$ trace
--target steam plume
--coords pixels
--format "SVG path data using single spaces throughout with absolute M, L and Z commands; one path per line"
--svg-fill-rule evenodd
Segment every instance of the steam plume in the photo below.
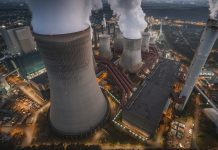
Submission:
M 209 0 L 210 11 L 211 13 L 210 14 L 210 18 L 213 19 L 218 20 L 218 0 Z
M 35 33 L 47 35 L 52 35 L 63 34 L 72 33 L 80 31 L 87 29 L 90 25 L 90 21 L 89 18 L 92 9 L 98 9 L 102 7 L 102 3 L 101 0 L 26 0 L 30 7 L 32 11 L 33 16 L 32 21 L 32 25 Z
M 147 24 L 144 18 L 145 16 L 145 15 L 141 7 L 141 4 L 142 0 L 108 0 L 109 4 L 111 5 L 111 9 L 120 17 L 119 20 L 119 25 L 124 37 L 130 39 L 140 39 L 141 37 L 141 33 L 147 26 Z

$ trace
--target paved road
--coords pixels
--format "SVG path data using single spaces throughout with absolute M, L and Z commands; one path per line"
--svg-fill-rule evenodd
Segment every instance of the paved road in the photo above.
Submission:
M 19 85 L 19 89 L 26 95 L 40 105 L 43 106 L 45 102 L 44 101 L 41 97 L 34 92 L 33 89 L 26 85 Z
M 27 126 L 24 130 L 25 135 L 26 135 L 22 143 L 23 148 L 24 147 L 29 146 L 32 142 L 33 138 L 35 137 L 34 134 L 35 136 L 36 127 L 36 123 L 40 114 L 47 110 L 50 106 L 50 102 L 48 103 L 41 108 L 37 111 L 36 111 L 32 117 L 32 119 L 33 121 L 31 125 Z

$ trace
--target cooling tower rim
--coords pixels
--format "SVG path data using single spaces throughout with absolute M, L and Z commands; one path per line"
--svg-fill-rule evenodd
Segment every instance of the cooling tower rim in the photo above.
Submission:
M 137 39 L 134 39 L 123 37 L 124 40 L 131 41 L 137 41 L 142 40 L 142 37 Z
M 99 38 L 110 38 L 110 35 L 106 34 L 103 34 L 99 35 Z
M 43 40 L 48 40 L 49 42 L 51 37 L 56 40 L 57 39 L 61 39 L 59 38 L 66 40 L 64 41 L 68 40 L 71 41 L 77 39 L 81 38 L 79 37 L 87 36 L 89 34 L 91 37 L 91 31 L 90 33 L 91 27 L 89 26 L 88 28 L 82 31 L 75 32 L 66 34 L 61 34 L 57 35 L 57 34 L 52 35 L 48 35 L 40 34 L 33 32 L 33 33 L 36 39 L 38 37 L 43 38 Z
M 149 32 L 144 32 L 143 31 L 142 36 L 151 36 L 151 33 Z

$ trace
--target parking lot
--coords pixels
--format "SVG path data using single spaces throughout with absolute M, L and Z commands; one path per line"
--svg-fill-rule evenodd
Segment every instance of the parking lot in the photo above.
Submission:
M 194 125 L 193 120 L 192 118 L 191 118 L 184 119 L 176 119 L 173 121 L 171 123 L 170 129 L 167 136 L 167 143 L 168 147 L 175 148 L 180 148 L 186 149 L 191 148 L 193 132 Z

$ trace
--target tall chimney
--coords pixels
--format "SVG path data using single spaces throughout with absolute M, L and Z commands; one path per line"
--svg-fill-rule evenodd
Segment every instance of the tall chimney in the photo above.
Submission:
M 214 44 L 216 41 L 218 37 L 218 21 L 216 20 L 209 19 L 202 35 L 200 42 L 200 44 L 192 62 L 188 73 L 186 82 L 182 92 L 181 93 L 180 97 L 186 97 L 184 104 L 178 106 L 178 108 L 181 112 L 184 109 L 187 103 L 193 89 L 198 78 L 200 73 L 201 73 L 202 69 L 203 68 L 212 49 Z
M 110 36 L 106 34 L 103 34 L 99 36 L 100 42 L 100 50 L 99 48 L 100 56 L 101 56 L 109 60 L 113 59 L 112 58 L 112 54 L 110 46 Z
M 56 132 L 62 135 L 71 136 L 80 136 L 91 132 L 101 124 L 107 114 L 108 109 L 108 105 L 106 100 L 96 81 L 96 77 L 93 64 L 93 55 L 91 47 L 91 43 L 90 28 L 85 30 L 69 34 L 55 35 L 47 35 L 35 34 L 35 38 L 37 42 L 40 51 L 44 60 L 47 71 L 49 77 L 51 93 L 51 105 L 50 112 L 49 116 L 51 125 Z
M 150 33 L 149 32 L 145 32 L 143 33 L 142 34 L 142 52 L 149 52 L 150 40 Z
M 141 48 L 142 40 L 140 39 L 129 39 L 125 38 L 124 37 L 123 42 L 124 49 L 121 57 L 120 64 L 123 68 L 131 73 L 137 73 L 139 69 L 140 69 L 142 65 Z

